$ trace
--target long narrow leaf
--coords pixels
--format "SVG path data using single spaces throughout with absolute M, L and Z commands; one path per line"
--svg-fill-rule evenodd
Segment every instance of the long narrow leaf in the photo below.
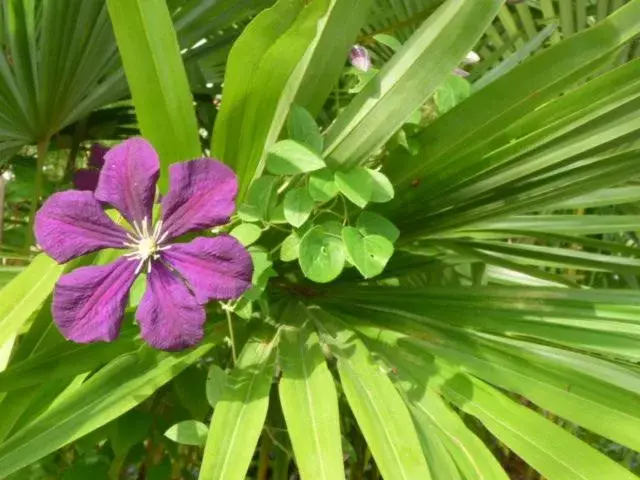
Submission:
M 269 392 L 273 377 L 273 363 L 274 339 L 267 340 L 253 339 L 246 344 L 240 356 L 235 370 L 229 375 L 224 393 L 217 405 L 212 419 L 199 478 L 200 480 L 235 479 L 244 479 L 265 421 L 269 402 Z

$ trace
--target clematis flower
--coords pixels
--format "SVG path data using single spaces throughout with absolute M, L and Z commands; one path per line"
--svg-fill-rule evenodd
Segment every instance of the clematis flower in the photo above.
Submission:
M 352 66 L 366 73 L 372 66 L 370 56 L 367 50 L 363 47 L 359 45 L 355 45 L 351 48 L 350 55 L 350 62 Z
M 91 146 L 88 162 L 88 168 L 79 169 L 75 172 L 73 180 L 74 187 L 78 190 L 89 191 L 95 191 L 98 183 L 100 172 L 104 164 L 104 157 L 109 150 L 109 148 L 96 143 Z
M 147 286 L 135 316 L 145 341 L 161 350 L 179 350 L 197 344 L 202 338 L 205 319 L 204 304 L 210 301 L 237 298 L 250 287 L 253 267 L 250 255 L 236 239 L 227 235 L 197 238 L 187 243 L 176 243 L 180 236 L 227 223 L 234 210 L 238 184 L 234 172 L 216 159 L 202 158 L 172 165 L 169 170 L 170 188 L 160 203 L 161 215 L 155 225 L 151 219 L 160 167 L 157 154 L 151 145 L 143 138 L 132 138 L 114 147 L 107 153 L 95 192 L 71 190 L 54 194 L 45 202 L 35 218 L 35 234 L 40 248 L 59 263 L 105 248 L 120 249 L 123 255 L 109 265 L 82 267 L 62 276 L 55 287 L 52 310 L 54 320 L 65 337 L 76 342 L 112 341 L 117 338 L 132 284 L 140 274 L 147 273 Z M 118 210 L 131 227 L 125 228 L 113 222 L 103 209 L 105 203 Z

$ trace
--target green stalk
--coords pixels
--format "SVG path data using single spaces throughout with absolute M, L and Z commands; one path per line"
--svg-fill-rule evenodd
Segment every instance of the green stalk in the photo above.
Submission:
M 34 194 L 31 203 L 31 207 L 29 223 L 29 230 L 27 236 L 25 248 L 28 249 L 34 242 L 33 226 L 40 199 L 42 195 L 43 177 L 43 169 L 50 141 L 50 137 L 47 138 L 39 142 L 37 146 L 37 159 Z
M 3 225 L 4 215 L 4 199 L 5 183 L 4 179 L 0 173 L 0 244 L 2 243 L 4 224 Z
M 272 445 L 272 441 L 270 437 L 267 433 L 263 433 L 262 437 L 262 441 L 260 450 L 259 461 L 259 465 L 257 475 L 257 480 L 265 480 L 268 478 L 269 466 L 269 454 L 271 450 Z

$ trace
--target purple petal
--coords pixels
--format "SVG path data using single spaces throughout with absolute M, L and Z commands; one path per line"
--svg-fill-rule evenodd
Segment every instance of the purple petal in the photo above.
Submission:
M 185 278 L 194 292 L 199 303 L 205 303 L 213 299 L 220 300 L 237 298 L 250 288 L 253 270 L 252 260 L 246 249 L 233 237 L 226 235 L 222 235 L 214 238 L 200 237 L 186 244 L 173 244 L 169 250 L 163 252 L 163 258 Z
M 145 218 L 151 219 L 157 179 L 159 175 L 159 159 L 151 144 L 141 138 L 132 138 L 110 149 L 105 158 L 105 164 L 101 171 L 100 179 L 95 193 L 96 199 L 114 206 L 131 223 L 135 221 L 139 223 Z
M 79 169 L 74 173 L 73 184 L 75 189 L 82 191 L 89 191 L 93 192 L 96 188 L 98 183 L 100 172 L 94 169 Z
M 370 69 L 372 65 L 369 53 L 365 48 L 359 45 L 354 45 L 350 52 L 350 63 L 356 68 L 364 72 L 366 72 Z
M 147 288 L 137 310 L 136 317 L 141 329 L 141 333 L 146 342 L 158 349 L 173 351 L 184 349 L 196 344 L 203 338 L 203 327 L 205 320 L 204 308 L 198 303 L 181 278 L 160 262 L 155 262 L 147 280 Z
M 104 146 L 98 143 L 96 143 L 91 146 L 90 151 L 88 162 L 89 167 L 99 170 L 104 166 L 105 160 L 105 156 L 109 150 L 109 147 Z
M 209 228 L 227 223 L 235 208 L 235 199 L 238 188 L 237 177 L 231 169 L 217 160 L 205 158 L 180 163 L 170 166 L 170 188 L 168 194 L 162 199 L 162 206 L 164 225 L 164 232 L 168 234 L 169 239 L 177 237 L 187 232 Z
M 61 277 L 55 288 L 52 309 L 54 320 L 61 332 L 67 339 L 80 343 L 88 343 L 98 341 L 112 341 L 117 338 L 127 302 L 129 290 L 136 277 L 135 272 L 137 262 L 122 258 L 109 265 L 83 267 Z
M 100 203 L 96 200 L 91 192 L 85 192 L 70 190 L 52 195 L 44 204 L 36 215 L 34 229 L 38 245 L 51 257 L 60 263 L 64 263 L 76 257 L 98 250 L 106 248 L 124 248 L 124 243 L 129 242 L 124 229 L 113 222 L 104 212 Z

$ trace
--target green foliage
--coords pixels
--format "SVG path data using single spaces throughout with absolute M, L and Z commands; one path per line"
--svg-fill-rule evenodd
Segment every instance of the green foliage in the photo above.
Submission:
M 284 140 L 275 144 L 269 151 L 267 159 L 267 169 L 271 174 L 278 175 L 292 175 L 314 171 L 323 168 L 325 165 L 321 158 L 311 150 L 303 145 L 292 140 Z
M 12 158 L 0 160 L 6 191 L 0 202 L 4 225 L 0 233 L 0 477 L 9 479 L 110 478 L 288 479 L 387 478 L 450 480 L 475 479 L 626 479 L 640 473 L 640 376 L 640 300 L 638 144 L 640 0 L 504 3 L 500 1 L 416 0 L 257 0 L 79 1 L 39 2 L 12 0 L 0 4 L 0 148 Z M 110 251 L 61 266 L 25 243 L 33 217 L 29 207 L 69 185 L 76 166 L 83 166 L 87 139 L 113 140 L 139 132 L 158 148 L 164 169 L 177 160 L 215 155 L 234 169 L 239 177 L 238 209 L 229 222 L 202 235 L 231 234 L 247 247 L 253 263 L 252 287 L 239 298 L 206 305 L 206 336 L 199 346 L 183 352 L 156 352 L 139 339 L 133 307 L 141 301 L 137 284 L 129 299 L 120 337 L 112 343 L 75 344 L 62 338 L 51 316 L 54 284 L 62 274 L 81 265 L 110 263 Z M 374 67 L 365 73 L 348 66 L 349 48 L 357 42 L 370 52 Z M 483 59 L 474 66 L 461 60 L 472 49 Z M 461 65 L 471 73 L 465 80 L 451 73 Z M 219 113 L 212 102 L 215 93 L 223 94 Z
M 207 426 L 201 422 L 193 420 L 187 420 L 174 425 L 165 432 L 165 436 L 174 442 L 185 445 L 205 446 L 208 430 Z

